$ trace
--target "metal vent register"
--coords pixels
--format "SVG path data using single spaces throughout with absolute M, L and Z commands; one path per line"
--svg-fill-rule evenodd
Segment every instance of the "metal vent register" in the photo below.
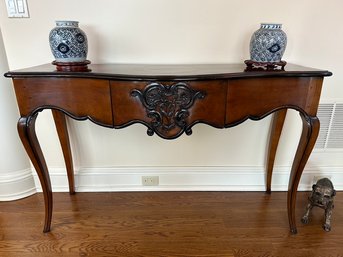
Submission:
M 319 105 L 319 107 L 317 115 L 321 123 L 319 135 L 315 147 L 317 149 L 326 149 L 331 148 L 335 149 L 339 148 L 343 148 L 343 103 L 324 103 Z

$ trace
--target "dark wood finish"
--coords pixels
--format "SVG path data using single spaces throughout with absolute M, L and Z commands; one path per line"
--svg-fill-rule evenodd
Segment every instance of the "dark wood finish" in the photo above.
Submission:
M 92 72 L 56 72 L 55 67 L 50 64 L 46 64 L 19 70 L 9 72 L 4 75 L 7 77 L 35 77 L 39 76 L 50 77 L 60 77 L 91 78 L 117 80 L 129 80 L 138 81 L 142 80 L 149 81 L 156 81 L 181 80 L 185 81 L 194 80 L 203 80 L 243 78 L 272 77 L 315 77 L 332 76 L 331 72 L 324 70 L 315 69 L 292 64 L 288 63 L 284 71 L 253 71 L 245 72 L 246 64 L 198 64 L 188 65 L 190 64 L 181 65 L 135 64 L 94 64 L 88 65 Z
M 277 148 L 281 134 L 285 119 L 287 113 L 287 109 L 282 109 L 274 113 L 271 128 L 269 141 L 268 152 L 266 169 L 267 171 L 266 187 L 266 191 L 269 195 L 271 192 L 272 174 Z
M 287 205 L 289 221 L 290 228 L 292 233 L 296 234 L 297 232 L 295 218 L 295 208 L 297 188 L 301 177 L 302 172 L 309 157 L 317 139 L 320 125 L 317 117 L 310 117 L 302 115 L 301 116 L 303 124 L 302 133 L 297 150 L 291 171 L 289 182 Z
M 230 81 L 229 82 L 227 98 L 226 127 L 236 125 L 244 121 L 249 118 L 254 120 L 258 120 L 263 118 L 269 114 L 283 108 L 291 108 L 302 112 L 306 112 L 309 115 L 316 115 L 316 108 L 312 111 L 313 105 L 318 106 L 318 100 L 317 95 L 320 95 L 320 88 L 317 87 L 321 85 L 322 79 L 320 78 L 289 78 L 281 80 L 278 78 L 257 78 L 255 79 L 238 79 Z
M 48 172 L 34 130 L 34 121 L 38 112 L 44 109 L 53 109 L 56 124 L 68 170 L 69 183 L 73 185 L 71 172 L 72 161 L 65 123 L 62 112 L 73 118 L 81 120 L 88 118 L 98 124 L 109 127 L 122 128 L 137 122 L 147 126 L 149 135 L 155 133 L 166 139 L 173 139 L 185 132 L 190 136 L 192 126 L 201 122 L 220 128 L 235 126 L 247 119 L 259 120 L 274 112 L 289 108 L 299 111 L 303 121 L 303 131 L 291 171 L 287 200 L 289 224 L 292 233 L 296 233 L 295 213 L 296 193 L 301 174 L 315 142 L 319 128 L 319 122 L 316 116 L 323 78 L 332 74 L 328 72 L 294 65 L 287 65 L 287 71 L 258 71 L 244 72 L 244 64 L 239 65 L 91 65 L 92 72 L 60 72 L 52 71 L 50 66 L 45 65 L 23 70 L 6 73 L 5 76 L 13 78 L 21 118 L 19 122 L 19 132 L 25 147 L 39 174 L 45 198 L 46 209 L 45 232 L 50 230 L 52 211 L 52 198 Z M 279 133 L 282 128 L 272 130 L 271 140 L 276 144 L 269 150 L 270 159 L 275 158 Z M 271 177 L 272 171 L 271 163 L 266 175 Z M 169 88 L 178 88 L 181 90 L 176 93 Z M 157 86 L 152 92 L 148 90 L 152 85 Z M 161 105 L 155 109 L 156 102 Z M 187 105 L 187 99 L 192 99 Z
M 37 114 L 33 116 L 27 117 L 21 117 L 18 122 L 17 126 L 19 135 L 25 149 L 38 175 L 43 191 L 45 207 L 45 214 L 44 227 L 43 232 L 50 232 L 53 205 L 52 196 L 52 190 L 51 185 L 50 178 L 44 157 L 39 143 L 36 134 L 35 129 L 35 125 Z
M 161 130 L 157 128 L 155 132 L 160 136 L 167 139 L 171 139 L 179 136 L 185 131 L 191 134 L 191 127 L 195 124 L 201 122 L 217 127 L 222 128 L 224 125 L 225 103 L 227 84 L 227 80 L 217 80 L 213 81 L 207 81 L 187 82 L 187 85 L 193 90 L 197 92 L 207 92 L 203 99 L 196 99 L 193 105 L 188 109 L 189 115 L 185 118 L 186 123 L 184 127 L 176 127 L 170 130 Z M 130 93 L 134 90 L 143 90 L 150 84 L 146 82 L 111 81 L 112 101 L 114 113 L 113 113 L 114 127 L 119 128 L 124 127 L 137 121 L 147 126 L 150 130 L 154 130 L 154 129 L 151 123 L 151 118 L 147 116 L 147 111 L 146 109 L 138 97 L 133 97 Z M 173 85 L 173 82 L 163 82 L 163 85 Z
M 272 196 L 259 192 L 117 192 L 115 193 L 80 193 L 70 196 L 66 193 L 54 193 L 54 229 L 48 234 L 40 233 L 39 223 L 42 217 L 43 197 L 40 193 L 21 200 L 9 202 L 0 202 L 0 256 L 9 257 L 83 256 L 152 257 L 160 256 L 169 257 L 288 257 L 341 257 L 343 250 L 343 192 L 338 192 L 335 198 L 335 208 L 333 212 L 331 232 L 325 232 L 322 227 L 324 217 L 322 208 L 313 208 L 310 224 L 305 225 L 299 222 L 299 231 L 296 237 L 284 229 L 288 224 L 285 209 L 286 192 L 273 192 Z M 310 192 L 299 192 L 296 206 L 297 220 L 304 213 Z
M 251 71 L 262 70 L 271 71 L 280 70 L 284 71 L 287 63 L 286 61 L 272 62 L 258 62 L 250 60 L 247 60 L 243 62 L 247 65 L 246 71 Z
M 14 84 L 15 90 L 21 116 L 26 116 L 31 115 L 35 112 L 45 109 L 59 109 L 61 110 L 73 118 L 81 120 L 89 119 L 98 124 L 109 127 L 113 127 L 111 101 L 109 82 L 108 80 L 102 80 L 78 78 L 58 78 L 50 77 L 48 78 L 42 77 L 36 78 L 14 78 Z
M 91 71 L 88 67 L 88 66 L 91 62 L 87 60 L 86 61 L 80 62 L 61 62 L 53 61 L 52 64 L 55 65 L 56 65 L 56 69 L 57 71 L 74 72 L 86 72 Z
M 74 171 L 72 153 L 70 145 L 68 129 L 67 130 L 66 118 L 63 112 L 53 109 L 52 112 L 57 132 L 61 146 L 64 157 L 67 173 L 69 186 L 69 190 L 70 194 L 74 194 L 75 192 Z

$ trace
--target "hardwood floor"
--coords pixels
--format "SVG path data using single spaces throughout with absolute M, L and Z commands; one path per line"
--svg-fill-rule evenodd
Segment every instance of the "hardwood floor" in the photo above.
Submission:
M 286 192 L 274 192 L 270 195 L 259 192 L 137 192 L 123 193 L 78 193 L 72 196 L 66 193 L 54 193 L 54 207 L 52 232 L 43 234 L 43 194 L 37 194 L 28 198 L 12 202 L 0 202 L 0 257 L 46 256 L 50 257 L 59 256 L 168 256 L 203 257 L 207 256 L 238 257 L 280 257 L 343 257 L 343 192 L 338 192 L 335 198 L 335 207 L 332 220 L 332 232 L 325 232 L 322 228 L 324 210 L 315 207 L 310 223 L 306 225 L 301 224 L 300 219 L 303 214 L 307 201 L 308 192 L 299 192 L 296 211 L 298 235 L 289 234 L 286 206 Z

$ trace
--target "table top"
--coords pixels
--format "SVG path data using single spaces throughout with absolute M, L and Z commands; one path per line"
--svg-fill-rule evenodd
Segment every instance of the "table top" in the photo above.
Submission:
M 90 71 L 84 72 L 56 71 L 56 67 L 51 64 L 46 64 L 8 72 L 4 74 L 7 77 L 66 77 L 89 78 L 117 79 L 132 80 L 154 80 L 158 79 L 165 80 L 179 80 L 222 79 L 234 78 L 255 77 L 317 77 L 330 76 L 333 74 L 326 70 L 317 69 L 291 64 L 287 64 L 284 71 L 279 70 L 273 71 L 245 71 L 246 65 L 242 63 L 240 64 L 92 64 L 88 65 Z

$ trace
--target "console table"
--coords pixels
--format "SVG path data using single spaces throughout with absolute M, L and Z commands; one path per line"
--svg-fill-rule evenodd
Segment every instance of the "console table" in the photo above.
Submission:
M 52 64 L 45 65 L 9 72 L 4 76 L 12 78 L 21 117 L 18 122 L 19 135 L 40 179 L 44 195 L 45 213 L 44 232 L 50 231 L 53 205 L 51 185 L 47 166 L 35 132 L 35 123 L 38 113 L 45 109 L 51 109 L 53 114 L 67 169 L 70 194 L 75 193 L 73 166 L 65 115 L 78 120 L 90 120 L 99 125 L 115 129 L 124 128 L 135 123 L 140 123 L 146 126 L 148 135 L 156 134 L 165 139 L 175 139 L 184 133 L 191 135 L 193 126 L 198 123 L 205 123 L 216 128 L 226 128 L 238 125 L 248 119 L 259 120 L 274 112 L 268 152 L 267 166 L 267 193 L 271 191 L 272 171 L 277 147 L 287 109 L 290 108 L 298 111 L 302 119 L 302 132 L 290 174 L 287 201 L 288 217 L 291 233 L 297 233 L 295 218 L 295 208 L 297 188 L 305 165 L 314 146 L 319 130 L 319 121 L 316 115 L 324 76 L 330 76 L 332 72 L 287 64 L 285 71 L 245 71 L 244 64 L 177 65 L 94 64 L 89 66 L 90 70 L 85 72 L 57 71 Z

